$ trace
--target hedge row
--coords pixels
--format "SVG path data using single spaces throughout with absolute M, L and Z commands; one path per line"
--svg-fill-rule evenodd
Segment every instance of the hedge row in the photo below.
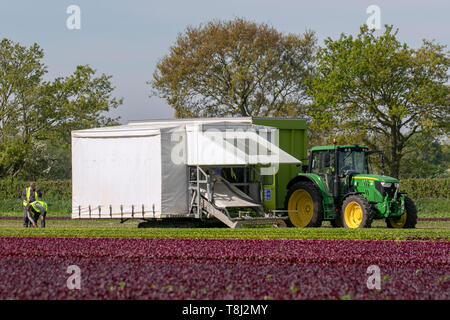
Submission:
M 417 179 L 412 178 L 410 179 L 405 179 L 400 181 L 400 186 L 401 191 L 407 192 L 409 197 L 413 199 L 426 198 L 450 198 L 450 178 L 432 178 L 427 179 L 423 178 L 421 179 L 417 178 Z
M 437 178 L 433 179 L 407 179 L 401 180 L 401 191 L 407 192 L 410 197 L 414 199 L 423 198 L 450 198 L 450 178 Z M 72 192 L 71 180 L 63 180 L 47 181 L 44 180 L 35 182 L 43 194 L 44 198 L 49 199 L 71 199 L 71 190 Z M 4 180 L 0 180 L 0 199 L 9 199 L 20 198 L 21 192 L 28 186 L 29 182 L 3 179 Z
M 39 180 L 35 182 L 37 186 L 41 191 L 45 199 L 71 199 L 72 187 L 71 180 Z M 15 199 L 20 198 L 22 192 L 25 188 L 29 186 L 29 182 L 25 181 L 14 180 L 6 179 L 0 179 L 0 199 Z

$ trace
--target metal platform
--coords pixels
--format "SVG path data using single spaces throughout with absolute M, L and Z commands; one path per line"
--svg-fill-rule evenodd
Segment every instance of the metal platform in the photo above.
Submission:
M 197 218 L 215 218 L 231 228 L 238 228 L 247 225 L 267 225 L 275 227 L 286 227 L 285 221 L 288 217 L 279 217 L 265 208 L 263 204 L 253 199 L 248 195 L 222 177 L 216 174 L 209 174 L 198 165 L 196 168 L 196 180 L 191 181 L 191 187 L 192 195 L 190 208 L 190 212 L 194 213 Z M 235 217 L 231 217 L 227 208 L 250 208 L 260 216 L 252 217 L 248 214 Z

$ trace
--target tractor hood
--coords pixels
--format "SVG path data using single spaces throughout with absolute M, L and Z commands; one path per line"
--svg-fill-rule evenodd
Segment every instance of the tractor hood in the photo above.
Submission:
M 368 180 L 384 182 L 392 183 L 396 183 L 400 182 L 396 179 L 392 177 L 380 175 L 368 174 L 357 174 L 352 176 L 352 179 L 361 180 Z

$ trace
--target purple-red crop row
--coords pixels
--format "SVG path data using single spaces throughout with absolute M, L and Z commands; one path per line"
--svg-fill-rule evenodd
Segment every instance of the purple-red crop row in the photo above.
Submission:
M 0 241 L 0 299 L 219 299 L 444 299 L 449 299 L 450 283 L 450 242 L 404 241 L 305 240 L 169 239 L 56 238 L 2 237 Z M 380 269 L 381 290 L 367 288 L 367 267 L 377 265 Z M 69 265 L 77 265 L 80 269 L 81 289 L 69 289 L 66 284 L 70 274 L 66 272 Z

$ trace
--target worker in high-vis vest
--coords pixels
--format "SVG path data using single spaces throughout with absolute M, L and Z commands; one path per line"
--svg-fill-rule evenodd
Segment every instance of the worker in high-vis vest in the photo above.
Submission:
M 41 227 L 45 229 L 45 220 L 48 208 L 47 207 L 47 203 L 42 201 L 35 201 L 30 203 L 27 207 L 28 209 L 27 216 L 33 227 L 37 227 L 37 223 L 40 218 L 41 221 Z
M 22 192 L 22 196 L 24 212 L 23 225 L 24 227 L 28 227 L 30 225 L 30 221 L 28 217 L 29 207 L 31 202 L 38 201 L 42 196 L 42 195 L 39 189 L 38 191 L 36 184 L 32 181 L 29 186 Z

